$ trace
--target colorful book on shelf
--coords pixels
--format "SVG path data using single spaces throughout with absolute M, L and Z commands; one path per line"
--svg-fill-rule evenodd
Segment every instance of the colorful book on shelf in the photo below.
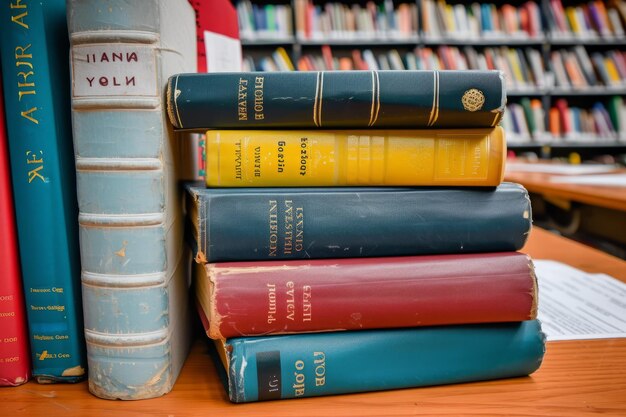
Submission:
M 86 365 L 81 306 L 80 275 L 75 176 L 72 143 L 69 86 L 69 70 L 66 54 L 68 45 L 65 0 L 55 0 L 44 2 L 4 2 L 0 12 L 0 40 L 9 155 L 11 163 L 13 192 L 25 301 L 27 308 L 33 376 L 40 382 L 77 382 L 86 375 Z
M 509 322 L 529 320 L 536 318 L 537 302 L 537 286 L 530 257 L 517 252 L 502 252 L 481 254 L 404 256 L 398 257 L 238 262 L 196 264 L 195 285 L 196 298 L 209 320 L 207 335 L 214 339 L 275 334 L 408 327 L 497 322 Z
M 396 188 L 392 187 L 314 188 L 235 188 L 213 189 L 190 185 L 188 189 L 186 207 L 191 230 L 197 244 L 196 259 L 201 262 L 214 262 L 252 260 L 401 256 L 406 255 L 514 251 L 520 249 L 524 244 L 531 229 L 531 207 L 526 190 L 518 184 L 504 183 L 496 188 Z
M 545 350 L 545 337 L 537 320 L 518 322 L 441 326 L 395 329 L 386 329 L 235 338 L 215 341 L 221 360 L 216 366 L 223 366 L 227 373 L 227 390 L 231 401 L 237 403 L 408 388 L 526 376 L 537 370 L 542 362 Z M 208 323 L 200 310 L 203 324 Z
M 504 130 L 499 126 L 495 128 L 419 130 L 209 130 L 206 134 L 206 185 L 211 187 L 318 186 L 355 186 L 359 185 L 400 186 L 495 186 L 501 183 L 504 168 L 506 147 Z
M 493 127 L 497 125 L 504 111 L 506 96 L 503 73 L 497 71 L 324 71 L 316 72 L 179 74 L 170 78 L 167 93 L 169 119 L 176 128 L 196 129 L 205 128 L 230 128 L 239 129 L 262 128 L 389 128 Z
M 209 1 L 195 0 L 189 0 L 194 8 L 196 19 L 197 55 L 197 71 L 201 73 L 211 72 L 236 71 L 241 70 L 242 60 L 241 45 L 238 26 L 237 13 L 231 2 L 227 0 L 213 0 Z
M 2 84 L 0 81 L 0 248 L 0 302 L 0 386 L 17 386 L 28 381 L 31 371 L 27 321 L 22 282 L 22 277 L 20 272 L 18 244 L 14 213 L 7 139 L 5 125 L 5 114 Z M 2 75 L 0 70 L 0 80 Z
M 139 399 L 160 396 L 171 390 L 188 352 L 190 337 L 190 316 L 187 305 L 187 263 L 183 251 L 183 223 L 176 169 L 178 139 L 166 119 L 163 100 L 167 78 L 170 74 L 196 70 L 196 52 L 194 12 L 187 0 L 159 0 L 136 2 L 111 0 L 104 9 L 100 0 L 73 0 L 68 2 L 68 24 L 71 42 L 72 86 L 72 104 L 80 227 L 85 327 L 89 365 L 89 389 L 96 396 L 112 399 Z

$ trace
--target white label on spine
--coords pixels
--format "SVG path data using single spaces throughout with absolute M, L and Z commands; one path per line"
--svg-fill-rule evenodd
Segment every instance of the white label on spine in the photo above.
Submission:
M 154 47 L 140 44 L 95 44 L 83 46 L 79 45 L 72 47 L 72 97 L 101 96 L 154 96 L 158 95 L 157 82 L 156 56 Z

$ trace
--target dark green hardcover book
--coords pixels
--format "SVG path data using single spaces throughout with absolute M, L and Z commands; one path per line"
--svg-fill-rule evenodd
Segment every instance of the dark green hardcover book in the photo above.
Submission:
M 81 301 L 76 187 L 74 157 L 71 131 L 68 41 L 65 0 L 51 0 L 46 2 L 23 1 L 4 1 L 0 10 L 0 40 L 7 126 L 18 237 L 30 337 L 33 375 L 38 381 L 53 382 L 75 382 L 85 377 L 87 364 L 84 343 Z
M 229 396 L 234 403 L 317 396 L 437 385 L 524 376 L 529 375 L 541 366 L 545 350 L 545 337 L 537 320 L 521 322 L 383 330 L 369 330 L 345 332 L 300 334 L 277 336 L 229 338 L 220 348 L 228 372 Z
M 186 129 L 327 128 L 417 128 L 492 127 L 498 124 L 505 108 L 506 96 L 504 77 L 501 71 L 438 71 L 414 70 L 410 71 L 344 71 L 247 73 L 243 72 L 188 74 L 178 74 L 169 79 L 167 93 L 169 119 L 176 128 Z
M 510 183 L 504 183 L 495 188 L 407 187 L 357 187 L 265 188 L 213 189 L 189 185 L 187 207 L 188 215 L 198 246 L 197 258 L 209 262 L 252 260 L 394 256 L 429 254 L 516 251 L 524 245 L 531 227 L 531 208 L 527 192 L 521 185 Z

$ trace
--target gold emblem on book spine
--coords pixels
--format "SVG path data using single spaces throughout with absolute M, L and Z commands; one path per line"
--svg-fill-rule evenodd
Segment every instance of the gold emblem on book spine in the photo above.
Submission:
M 484 104 L 485 100 L 485 96 L 484 96 L 483 92 L 477 89 L 470 89 L 465 92 L 462 98 L 462 102 L 464 109 L 468 111 L 473 112 L 480 110 Z

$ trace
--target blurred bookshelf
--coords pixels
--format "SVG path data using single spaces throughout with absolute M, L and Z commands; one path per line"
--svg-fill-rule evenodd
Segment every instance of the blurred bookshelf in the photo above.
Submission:
M 347 0 L 242 0 L 234 2 L 238 10 L 245 71 L 357 69 L 363 70 L 414 69 L 498 69 L 506 73 L 508 108 L 502 123 L 509 134 L 509 148 L 515 151 L 537 150 L 555 146 L 555 153 L 596 147 L 598 153 L 624 153 L 626 139 L 626 1 L 553 0 L 493 2 L 422 0 Z

